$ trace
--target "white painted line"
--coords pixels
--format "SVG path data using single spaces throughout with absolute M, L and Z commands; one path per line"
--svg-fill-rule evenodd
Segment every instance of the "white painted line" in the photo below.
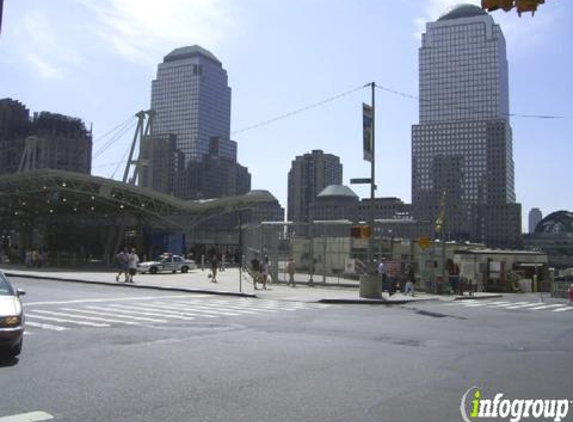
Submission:
M 58 316 L 70 317 L 90 320 L 97 321 L 122 324 L 131 325 L 140 325 L 140 324 L 132 321 L 118 320 L 117 319 L 105 318 L 90 316 L 83 315 L 75 313 L 63 312 L 56 312 L 35 310 L 35 312 L 44 312 L 42 313 Z M 76 312 L 76 309 L 64 308 L 58 308 L 64 311 Z
M 506 307 L 506 309 L 523 309 L 538 306 L 542 305 L 541 304 L 540 302 L 535 302 L 537 303 L 529 303 L 517 305 L 514 306 L 514 305 Z
M 153 312 L 157 312 L 161 314 L 165 313 L 175 315 L 179 315 L 185 317 L 187 316 L 192 317 L 201 316 L 194 312 L 184 312 L 178 309 L 174 309 L 171 307 L 167 307 L 159 306 L 152 304 L 147 303 L 144 305 L 133 305 L 140 309 Z
M 209 295 L 191 294 L 186 295 L 164 296 L 149 296 L 141 297 L 143 296 L 127 297 L 112 298 L 100 299 L 86 299 L 76 300 L 62 301 L 40 302 L 34 302 L 24 303 L 25 306 L 44 305 L 55 305 L 62 304 L 60 305 L 83 303 L 95 303 L 123 301 L 155 300 L 168 299 L 176 299 L 193 297 L 193 298 L 210 296 Z
M 498 307 L 500 308 L 508 306 L 511 306 L 515 303 L 513 302 L 501 302 L 497 303 L 488 303 L 487 306 L 490 307 Z
M 24 413 L 10 416 L 0 417 L 0 422 L 36 422 L 50 420 L 54 419 L 53 415 L 40 411 L 36 411 L 34 412 Z
M 173 302 L 173 306 L 180 307 L 198 306 L 207 307 L 211 309 L 214 307 L 209 305 L 204 302 L 196 303 L 186 303 L 178 301 L 179 302 Z M 250 306 L 246 307 L 243 307 L 248 310 L 267 312 L 271 312 L 274 313 L 278 311 L 276 310 L 270 309 L 257 307 L 255 306 Z M 217 309 L 216 306 L 215 309 Z
M 163 312 L 162 313 L 156 312 L 149 312 L 139 307 L 127 305 L 113 305 L 108 305 L 108 309 L 112 310 L 118 309 L 124 311 L 129 311 L 132 313 L 137 315 L 156 316 L 164 318 L 170 318 L 184 320 L 193 320 L 193 317 L 187 317 L 173 313 Z
M 30 318 L 43 320 L 74 324 L 99 328 L 110 327 L 110 325 L 108 324 L 95 323 L 84 321 L 76 321 L 68 319 L 53 317 L 46 316 L 42 315 L 33 315 L 27 314 L 26 317 L 27 319 Z
M 134 312 L 132 311 L 127 311 L 116 309 L 112 309 L 104 307 L 96 306 L 85 306 L 85 308 L 89 308 L 91 310 L 83 312 L 90 313 L 99 314 L 109 316 L 111 312 L 111 314 L 117 317 L 133 319 L 134 320 L 149 322 L 158 323 L 165 323 L 169 321 L 163 319 L 151 318 L 140 316 L 140 313 L 135 313 L 139 316 L 133 316 Z M 95 312 L 97 311 L 106 311 L 104 312 Z M 94 309 L 96 311 L 90 311 Z
M 177 306 L 175 307 L 168 304 L 163 305 L 160 304 L 156 305 L 151 305 L 159 308 L 166 308 L 171 310 L 175 309 L 179 311 L 189 311 L 195 314 L 211 314 L 229 316 L 237 316 L 242 315 L 236 311 L 231 311 L 225 310 L 218 307 L 213 308 L 208 306 L 203 305 L 199 305 Z M 222 310 L 212 310 L 214 309 L 220 309 Z
M 563 304 L 564 308 L 556 309 L 553 310 L 553 312 L 561 312 L 566 311 L 573 310 L 573 306 L 569 305 L 564 305 Z
M 157 310 L 163 312 L 167 312 L 179 315 L 183 315 L 200 316 L 210 318 L 215 318 L 219 316 L 215 315 L 205 315 L 200 309 L 196 309 L 191 307 L 177 306 L 173 306 L 168 303 L 159 302 L 155 302 L 150 305 L 150 309 Z
M 475 301 L 477 302 L 467 303 L 463 303 L 460 305 L 467 307 L 484 307 L 490 305 L 489 303 L 485 302 L 481 302 Z M 462 301 L 465 302 L 467 301 Z M 503 306 L 502 304 L 501 306 Z
M 36 334 L 27 330 L 25 330 L 23 334 L 26 335 L 31 335 Z
M 551 304 L 549 305 L 544 305 L 530 308 L 527 310 L 535 310 L 548 309 L 556 307 L 560 307 L 564 305 L 558 304 Z
M 38 328 L 51 330 L 56 331 L 63 331 L 68 330 L 68 328 L 50 324 L 34 322 L 30 321 L 26 321 L 26 325 Z

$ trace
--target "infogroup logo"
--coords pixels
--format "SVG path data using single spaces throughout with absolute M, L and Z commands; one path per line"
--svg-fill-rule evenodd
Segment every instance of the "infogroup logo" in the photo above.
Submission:
M 460 409 L 461 415 L 464 422 L 474 422 L 479 419 L 486 419 L 484 418 L 507 420 L 511 422 L 519 422 L 522 420 L 544 420 L 558 422 L 562 421 L 566 417 L 573 402 L 568 399 L 510 399 L 504 398 L 504 393 L 498 393 L 494 394 L 492 399 L 487 399 L 482 396 L 482 392 L 478 387 L 474 386 L 467 390 L 463 395 L 461 400 Z

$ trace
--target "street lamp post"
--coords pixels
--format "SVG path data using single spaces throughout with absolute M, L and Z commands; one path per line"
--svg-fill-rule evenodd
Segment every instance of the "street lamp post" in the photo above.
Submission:
M 365 298 L 375 298 L 380 299 L 382 290 L 381 282 L 376 273 L 376 264 L 374 261 L 374 220 L 375 202 L 374 204 L 376 186 L 375 181 L 375 82 L 370 83 L 372 100 L 371 109 L 372 116 L 370 130 L 370 148 L 371 156 L 370 160 L 371 166 L 370 189 L 370 201 L 368 225 L 370 229 L 370 236 L 368 240 L 367 259 L 367 272 L 366 276 L 362 277 L 360 281 L 360 297 Z

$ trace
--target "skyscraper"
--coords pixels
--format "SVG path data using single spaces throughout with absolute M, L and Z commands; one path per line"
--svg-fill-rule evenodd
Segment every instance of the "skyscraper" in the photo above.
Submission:
M 177 149 L 183 153 L 185 160 L 185 167 L 189 168 L 193 163 L 201 162 L 210 152 L 210 139 L 219 138 L 218 155 L 233 161 L 237 160 L 237 144 L 230 140 L 231 90 L 228 84 L 227 73 L 222 64 L 212 53 L 195 44 L 194 46 L 177 48 L 164 57 L 164 61 L 158 65 L 157 76 L 152 83 L 151 107 L 156 113 L 151 135 L 175 135 Z M 179 184 L 184 189 L 176 195 L 186 199 L 193 198 L 192 183 L 187 182 Z M 183 173 L 188 175 L 193 172 L 188 171 Z
M 312 152 L 297 157 L 292 162 L 291 169 L 288 175 L 288 220 L 296 222 L 308 222 L 309 218 L 309 207 L 323 189 L 330 185 L 342 185 L 342 166 L 339 157 L 330 154 L 326 154 L 321 150 L 313 150 Z
M 229 140 L 230 128 L 231 91 L 228 85 L 227 73 L 218 59 L 208 51 L 196 45 L 176 49 L 164 57 L 164 61 L 158 65 L 157 77 L 152 83 L 151 107 L 157 112 L 151 134 L 174 134 L 177 138 L 178 147 L 185 155 L 186 160 L 200 161 L 203 155 L 209 153 L 209 141 L 211 137 L 218 137 Z M 232 149 L 228 154 L 233 154 Z M 229 157 L 234 159 L 236 155 Z
M 537 225 L 543 218 L 542 211 L 538 208 L 532 208 L 529 213 L 528 217 L 529 221 L 528 220 L 529 225 L 528 230 L 529 233 L 535 233 L 535 229 Z
M 514 178 L 514 166 L 512 154 L 512 135 L 509 116 L 508 68 L 505 41 L 501 28 L 478 6 L 464 4 L 454 7 L 435 22 L 427 23 L 419 54 L 420 124 L 412 126 L 412 196 L 413 212 L 417 218 L 428 221 L 442 220 L 440 237 L 484 242 L 492 246 L 515 246 L 519 243 L 521 231 L 521 206 L 515 203 Z

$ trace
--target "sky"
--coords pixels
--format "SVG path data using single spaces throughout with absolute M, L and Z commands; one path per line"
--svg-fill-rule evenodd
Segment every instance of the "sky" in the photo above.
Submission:
M 0 97 L 20 100 L 32 112 L 49 111 L 79 118 L 92 128 L 94 143 L 93 175 L 121 179 L 125 157 L 133 137 L 134 127 L 103 150 L 111 137 L 108 132 L 150 106 L 151 84 L 162 58 L 175 48 L 197 44 L 211 51 L 227 69 L 232 95 L 231 133 L 238 146 L 238 161 L 252 173 L 252 188 L 270 190 L 286 209 L 287 203 L 287 176 L 293 159 L 316 148 L 341 157 L 344 185 L 352 178 L 370 177 L 370 164 L 362 160 L 362 102 L 371 102 L 370 88 L 360 88 L 372 82 L 389 90 L 376 89 L 376 169 L 377 195 L 398 197 L 408 204 L 411 200 L 411 126 L 418 123 L 418 51 L 426 22 L 435 20 L 457 1 L 444 0 L 68 0 L 5 0 L 0 46 Z M 530 208 L 537 207 L 546 215 L 557 210 L 573 210 L 571 187 L 573 115 L 573 0 L 547 0 L 535 15 L 498 11 L 491 14 L 506 36 L 509 66 L 510 104 L 517 201 L 522 204 L 524 230 Z M 368 186 L 350 186 L 361 197 L 369 196 Z M 527 115 L 558 117 L 540 118 Z

